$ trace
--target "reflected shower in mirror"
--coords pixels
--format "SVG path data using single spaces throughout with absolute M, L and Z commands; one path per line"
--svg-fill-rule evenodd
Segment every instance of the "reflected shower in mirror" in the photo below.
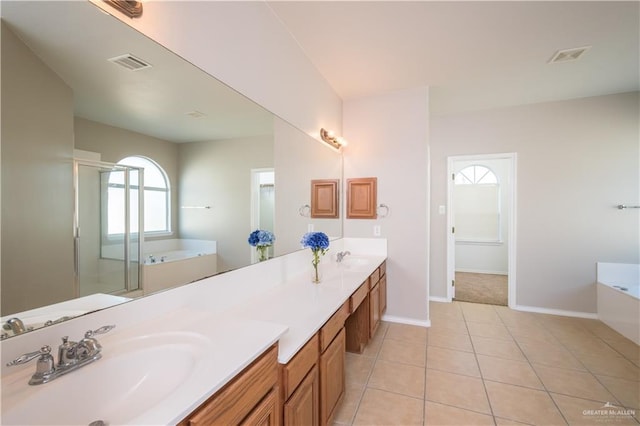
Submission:
M 311 225 L 333 237 L 342 237 L 342 221 L 304 218 L 298 215 L 299 205 L 308 204 L 310 179 L 342 179 L 342 156 L 310 137 L 89 2 L 2 1 L 2 51 L 2 224 L 1 313 L 3 325 L 13 316 L 30 310 L 36 327 L 50 320 L 62 320 L 159 290 L 251 264 L 256 250 L 246 242 L 250 231 L 270 221 L 276 237 L 272 257 L 300 250 L 300 238 Z M 144 231 L 139 253 L 135 245 L 140 227 L 130 226 L 130 233 L 109 231 L 105 222 L 110 207 L 124 210 L 125 196 L 119 205 L 107 196 L 127 186 L 100 173 L 74 186 L 74 160 L 109 170 L 126 157 L 138 157 L 155 163 L 167 177 L 166 227 Z M 259 201 L 253 196 L 255 171 L 272 171 L 269 193 Z M 130 184 L 133 192 L 141 192 L 147 210 L 163 189 L 155 185 Z M 182 258 L 185 252 L 195 253 L 195 262 L 179 272 L 169 271 L 171 256 Z M 80 290 L 79 277 L 91 282 L 91 290 Z M 203 270 L 196 276 L 184 274 L 184 270 Z M 74 208 L 75 193 L 81 197 L 80 205 Z M 135 274 L 144 268 L 139 284 Z

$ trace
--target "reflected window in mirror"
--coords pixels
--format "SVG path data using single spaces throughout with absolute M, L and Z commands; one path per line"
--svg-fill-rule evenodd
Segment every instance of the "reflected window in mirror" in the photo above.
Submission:
M 171 193 L 169 180 L 166 172 L 154 161 L 146 157 L 138 156 L 131 156 L 121 160 L 117 164 L 140 168 L 144 169 L 143 179 L 144 209 L 144 234 L 165 234 L 171 232 L 170 208 Z M 123 235 L 125 229 L 123 217 L 121 213 L 124 209 L 124 193 L 125 189 L 124 176 L 123 172 L 111 172 L 109 178 L 107 202 L 108 221 L 107 226 L 109 236 Z M 133 174 L 130 181 L 131 197 L 137 200 L 140 184 L 137 174 Z M 130 221 L 131 232 L 138 233 L 138 223 L 135 219 Z M 133 211 L 131 217 L 138 217 L 137 211 Z M 131 207 L 135 207 L 136 203 L 131 203 Z

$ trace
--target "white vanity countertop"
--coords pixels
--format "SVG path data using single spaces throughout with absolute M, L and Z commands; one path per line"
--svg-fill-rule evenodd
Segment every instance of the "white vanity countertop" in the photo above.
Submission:
M 383 261 L 386 257 L 376 256 L 358 256 L 368 261 L 366 266 L 355 268 L 341 268 L 333 261 L 323 265 L 323 273 L 324 277 L 319 285 L 311 282 L 311 272 L 294 277 L 285 283 L 272 289 L 266 293 L 251 299 L 226 313 L 231 317 L 234 317 L 285 324 L 289 330 L 279 339 L 279 352 L 278 359 L 281 364 L 286 364 L 322 326 Z
M 277 323 L 234 318 L 189 310 L 179 309 L 168 314 L 120 330 L 117 328 L 99 338 L 103 347 L 102 359 L 44 385 L 28 386 L 27 382 L 34 371 L 34 365 L 30 364 L 10 375 L 3 377 L 3 407 L 2 420 L 4 424 L 24 424 L 24 412 L 29 413 L 27 423 L 32 424 L 47 424 L 54 418 L 57 424 L 86 424 L 99 419 L 111 424 L 148 425 L 166 425 L 178 423 L 215 393 L 271 346 L 287 331 L 287 327 Z M 103 366 L 116 366 L 116 372 L 100 378 L 105 388 L 129 374 L 134 375 L 138 372 L 128 372 L 126 368 L 139 368 L 140 362 L 131 367 L 118 358 L 127 350 L 127 341 L 144 348 L 144 340 L 156 341 L 156 336 L 163 340 L 163 350 L 171 351 L 171 345 L 181 340 L 197 342 L 196 363 L 188 378 L 180 386 L 178 392 L 168 390 L 166 397 L 159 400 L 148 391 L 133 394 L 117 395 L 95 407 L 86 400 L 87 392 L 97 398 L 101 397 L 100 383 L 87 383 L 87 378 Z M 48 410 L 33 410 L 32 402 L 45 400 L 55 406 L 53 418 Z M 128 412 L 131 406 L 146 407 L 132 417 Z M 173 367 L 167 360 L 166 369 L 169 373 Z M 158 355 L 150 352 L 151 358 Z M 141 362 L 151 362 L 152 358 Z M 78 401 L 86 401 L 79 405 Z
M 88 328 L 109 323 L 119 324 L 117 328 L 98 338 L 103 347 L 103 359 L 44 385 L 28 386 L 27 381 L 36 368 L 32 363 L 5 371 L 2 378 L 2 423 L 47 423 L 47 418 L 66 424 L 87 424 L 99 418 L 113 424 L 175 424 L 183 419 L 215 393 L 277 341 L 279 350 L 278 362 L 286 364 L 387 257 L 376 254 L 347 257 L 347 262 L 338 265 L 333 258 L 323 258 L 323 281 L 318 284 L 311 283 L 311 267 L 296 269 L 307 272 L 289 275 L 280 283 L 274 282 L 279 270 L 287 270 L 286 257 L 270 265 L 257 265 L 238 279 L 230 274 L 194 285 L 170 291 L 58 325 L 52 326 L 25 336 L 18 346 L 3 349 L 3 355 L 18 356 L 41 343 L 56 346 L 62 332 L 78 338 Z M 116 383 L 123 382 L 116 375 L 133 380 L 145 366 L 155 364 L 157 370 L 172 372 L 172 358 L 189 376 L 163 396 L 147 396 L 153 392 L 128 389 L 121 401 L 116 390 L 108 394 L 98 382 Z M 175 340 L 193 352 L 193 367 L 183 366 L 185 358 L 172 357 L 176 350 Z M 128 365 L 140 353 L 130 349 L 131 345 L 143 348 L 143 363 L 137 367 Z M 78 406 L 77 401 L 85 400 L 88 385 L 96 397 Z M 296 258 L 305 264 L 311 253 L 298 253 Z M 108 399 L 108 409 L 97 403 Z M 30 409 L 35 404 L 43 404 L 40 410 Z M 166 391 L 160 381 L 157 392 Z M 145 353 L 147 337 L 151 349 Z M 353 260 L 363 261 L 349 264 Z
M 173 393 L 165 400 L 129 423 L 135 425 L 175 424 L 181 421 L 244 369 L 275 343 L 286 333 L 287 329 L 285 325 L 272 322 L 265 322 L 231 318 L 219 316 L 208 316 L 204 313 L 200 319 L 199 324 L 193 328 L 194 332 L 200 333 L 210 338 L 213 343 L 213 347 L 211 353 L 207 355 L 209 368 L 201 372 L 199 378 L 187 386 L 181 387 L 179 392 Z

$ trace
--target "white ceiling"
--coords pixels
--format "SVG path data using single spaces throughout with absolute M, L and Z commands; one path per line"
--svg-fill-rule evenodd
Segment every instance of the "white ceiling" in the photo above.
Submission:
M 430 86 L 432 112 L 437 113 L 515 105 L 640 90 L 639 48 L 640 5 L 638 1 L 621 2 L 541 1 L 463 2 L 449 1 L 267 1 L 320 72 L 344 100 L 411 87 Z M 549 60 L 558 49 L 593 46 L 581 59 L 573 62 L 548 64 Z
M 266 1 L 324 77 L 343 100 L 417 86 L 430 86 L 432 112 L 439 113 L 513 105 L 639 90 L 639 50 L 640 2 L 540 2 L 536 1 L 470 2 L 446 1 Z M 272 124 L 271 114 L 145 37 L 101 12 L 89 2 L 46 2 L 2 1 L 2 19 L 73 88 L 78 116 L 177 142 L 184 142 L 241 137 L 270 133 Z M 131 53 L 151 63 L 154 68 L 136 72 L 126 71 L 106 61 L 109 57 Z M 587 45 L 593 47 L 576 62 L 547 64 L 557 50 Z M 196 120 L 185 114 L 191 111 L 199 111 L 207 115 Z
M 143 35 L 101 11 L 89 2 L 72 2 L 49 1 L 42 2 L 2 1 L 2 18 L 14 32 L 52 69 L 73 89 L 75 114 L 78 116 L 173 142 L 189 142 L 236 138 L 272 134 L 273 115 L 248 99 Z M 107 59 L 124 54 L 132 54 L 150 63 L 152 68 L 132 72 L 112 63 Z M 187 114 L 194 111 L 202 112 L 204 117 L 193 118 Z

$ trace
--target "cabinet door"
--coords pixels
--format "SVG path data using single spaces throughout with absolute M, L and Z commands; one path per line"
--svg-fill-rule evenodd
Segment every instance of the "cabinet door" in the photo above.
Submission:
M 289 399 L 284 405 L 284 426 L 319 426 L 319 379 L 317 366 L 314 366 Z
M 240 425 L 245 426 L 278 426 L 279 424 L 278 416 L 279 412 L 277 392 L 277 389 L 274 389 L 263 399 L 243 421 Z
M 344 394 L 345 390 L 345 332 L 343 328 L 326 350 L 320 357 L 320 411 L 321 415 L 320 422 L 322 426 L 330 424 L 334 413 L 337 406 Z
M 380 278 L 379 284 L 380 290 L 380 317 L 386 311 L 387 305 L 387 282 L 386 275 L 385 275 Z
M 311 180 L 311 212 L 310 216 L 313 218 L 339 218 L 338 193 L 339 180 L 331 180 L 325 179 L 323 180 Z
M 377 329 L 380 319 L 380 287 L 378 283 L 371 289 L 370 296 L 370 305 L 369 316 L 370 314 L 369 323 L 370 327 L 369 332 L 370 337 L 372 337 Z
M 200 426 L 240 424 L 253 410 L 273 389 L 277 385 L 278 377 L 277 347 L 275 345 L 263 355 L 201 406 L 178 425 Z
M 377 219 L 377 178 L 371 177 L 369 178 L 352 178 L 347 180 L 347 218 L 354 219 Z

